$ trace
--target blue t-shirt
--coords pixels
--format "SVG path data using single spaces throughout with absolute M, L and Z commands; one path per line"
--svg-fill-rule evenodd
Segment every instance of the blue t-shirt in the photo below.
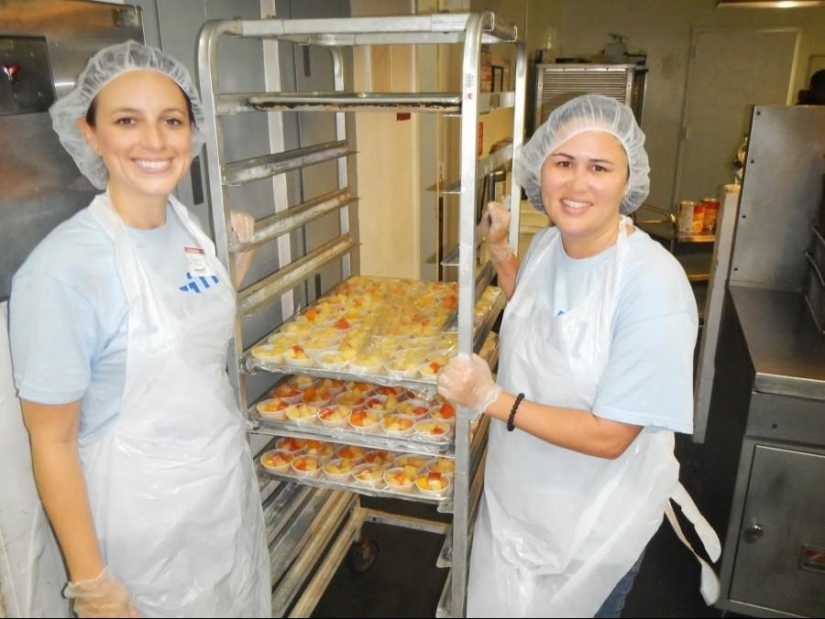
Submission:
M 15 382 L 20 398 L 44 404 L 64 404 L 81 399 L 79 442 L 83 445 L 103 436 L 118 415 L 125 382 L 128 330 L 128 308 L 125 294 L 117 271 L 113 242 L 87 208 L 57 227 L 39 244 L 14 276 L 10 301 L 10 336 Z M 198 245 L 171 208 L 167 207 L 166 224 L 156 229 L 127 229 L 144 264 L 182 294 L 208 294 L 218 283 L 217 278 L 191 277 L 183 247 Z
M 638 228 L 628 239 L 628 251 L 619 288 L 619 297 L 614 319 L 608 363 L 597 387 L 593 413 L 601 417 L 630 424 L 668 429 L 679 432 L 693 433 L 693 356 L 698 328 L 696 300 L 683 268 L 673 256 Z M 597 282 L 601 281 L 609 260 L 615 254 L 615 245 L 595 256 L 583 259 L 568 257 L 560 241 L 556 246 L 556 255 L 548 262 L 547 287 L 535 293 L 545 295 L 544 301 L 554 314 L 562 314 L 583 301 Z M 538 242 L 548 234 L 559 234 L 554 228 L 546 228 L 536 234 L 524 259 L 526 265 Z

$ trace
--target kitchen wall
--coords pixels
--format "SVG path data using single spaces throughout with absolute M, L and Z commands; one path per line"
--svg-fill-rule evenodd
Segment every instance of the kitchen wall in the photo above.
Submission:
M 649 71 L 643 121 L 652 168 L 650 203 L 672 209 L 671 196 L 675 174 L 692 28 L 799 28 L 802 33 L 793 79 L 792 100 L 798 89 L 806 87 L 810 56 L 825 54 L 825 8 L 767 9 L 716 9 L 716 0 L 538 0 L 528 0 L 527 16 L 527 40 L 531 50 L 542 44 L 547 28 L 552 27 L 557 31 L 558 55 L 569 56 L 595 54 L 610 40 L 609 33 L 619 33 L 627 36 L 630 51 L 643 50 L 648 54 Z

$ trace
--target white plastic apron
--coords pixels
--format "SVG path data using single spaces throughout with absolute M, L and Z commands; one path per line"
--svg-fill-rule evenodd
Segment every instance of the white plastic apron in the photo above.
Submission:
M 204 251 L 208 266 L 222 281 L 207 294 L 183 293 L 167 284 L 142 263 L 132 241 L 106 195 L 100 195 L 90 205 L 90 211 L 114 241 L 117 266 L 129 307 L 127 372 L 120 414 L 112 432 L 81 450 L 95 524 L 105 562 L 134 595 L 137 606 L 146 617 L 270 617 L 270 570 L 260 498 L 243 425 L 225 369 L 227 346 L 232 330 L 235 301 L 228 274 L 215 256 L 214 245 L 190 220 L 187 210 L 174 198 L 170 198 L 174 211 Z
M 509 433 L 503 423 L 491 423 L 485 473 L 485 489 L 475 528 L 468 587 L 468 617 L 592 617 L 623 575 L 632 567 L 659 526 L 671 496 L 687 497 L 678 481 L 679 466 L 673 454 L 674 433 L 643 429 L 626 451 L 615 460 L 592 457 L 552 445 L 518 429 Z M 627 250 L 626 218 L 621 218 L 615 251 L 606 266 L 605 277 L 580 304 L 561 316 L 555 316 L 540 291 L 550 285 L 546 279 L 561 239 L 556 231 L 548 232 L 527 263 L 502 321 L 499 383 L 507 392 L 524 392 L 527 399 L 550 405 L 592 410 L 597 385 L 607 362 L 619 283 Z M 699 533 L 704 537 L 716 538 L 706 522 Z M 705 522 L 693 507 L 697 521 Z

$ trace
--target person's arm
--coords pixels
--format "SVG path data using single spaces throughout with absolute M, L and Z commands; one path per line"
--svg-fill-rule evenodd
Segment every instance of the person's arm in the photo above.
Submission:
M 513 420 L 514 426 L 554 445 L 592 456 L 611 459 L 619 457 L 633 441 L 641 430 L 640 426 L 603 419 L 586 410 L 544 405 L 522 399 Z M 504 391 L 494 382 L 488 364 L 477 355 L 456 355 L 438 375 L 438 392 L 453 403 L 483 412 L 491 417 L 507 423 L 517 396 Z
M 74 600 L 74 610 L 78 617 L 86 618 L 109 617 L 140 617 L 141 613 L 134 605 L 131 594 L 125 586 L 110 574 L 101 555 L 93 520 L 77 442 L 80 416 L 80 401 L 59 405 L 45 405 L 23 399 L 22 406 L 24 423 L 29 434 L 35 482 L 42 502 L 53 528 L 68 568 L 70 581 L 65 592 L 66 596 Z
M 508 241 L 508 237 L 510 221 L 510 213 L 502 208 L 498 203 L 490 202 L 482 216 L 485 220 L 489 215 L 489 228 L 486 232 L 486 246 L 498 276 L 497 283 L 504 291 L 508 299 L 512 298 L 516 285 L 517 275 L 520 263 Z
M 30 438 L 34 476 L 41 500 L 57 537 L 69 570 L 70 579 L 74 581 L 90 580 L 96 578 L 105 567 L 100 551 L 94 526 L 78 450 L 78 433 L 80 414 L 80 401 L 59 405 L 46 405 L 24 400 L 22 404 L 24 422 Z
M 640 432 L 643 427 L 601 418 L 586 410 L 549 406 L 522 399 L 513 421 L 515 427 L 552 444 L 584 454 L 602 458 L 612 459 L 620 457 Z M 489 416 L 506 423 L 516 399 L 515 395 L 502 391 L 494 401 L 484 412 Z
M 240 211 L 230 211 L 230 218 L 231 230 L 235 232 L 240 242 L 248 242 L 254 234 L 255 220 L 251 215 Z M 254 249 L 238 255 L 235 259 L 234 263 L 235 287 L 239 289 L 248 272 L 255 254 Z

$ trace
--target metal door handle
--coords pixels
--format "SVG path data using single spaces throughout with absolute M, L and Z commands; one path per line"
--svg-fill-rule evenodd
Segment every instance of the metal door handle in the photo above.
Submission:
M 753 524 L 746 529 L 744 533 L 744 538 L 747 543 L 754 543 L 760 539 L 764 535 L 764 530 L 761 525 L 757 524 Z

